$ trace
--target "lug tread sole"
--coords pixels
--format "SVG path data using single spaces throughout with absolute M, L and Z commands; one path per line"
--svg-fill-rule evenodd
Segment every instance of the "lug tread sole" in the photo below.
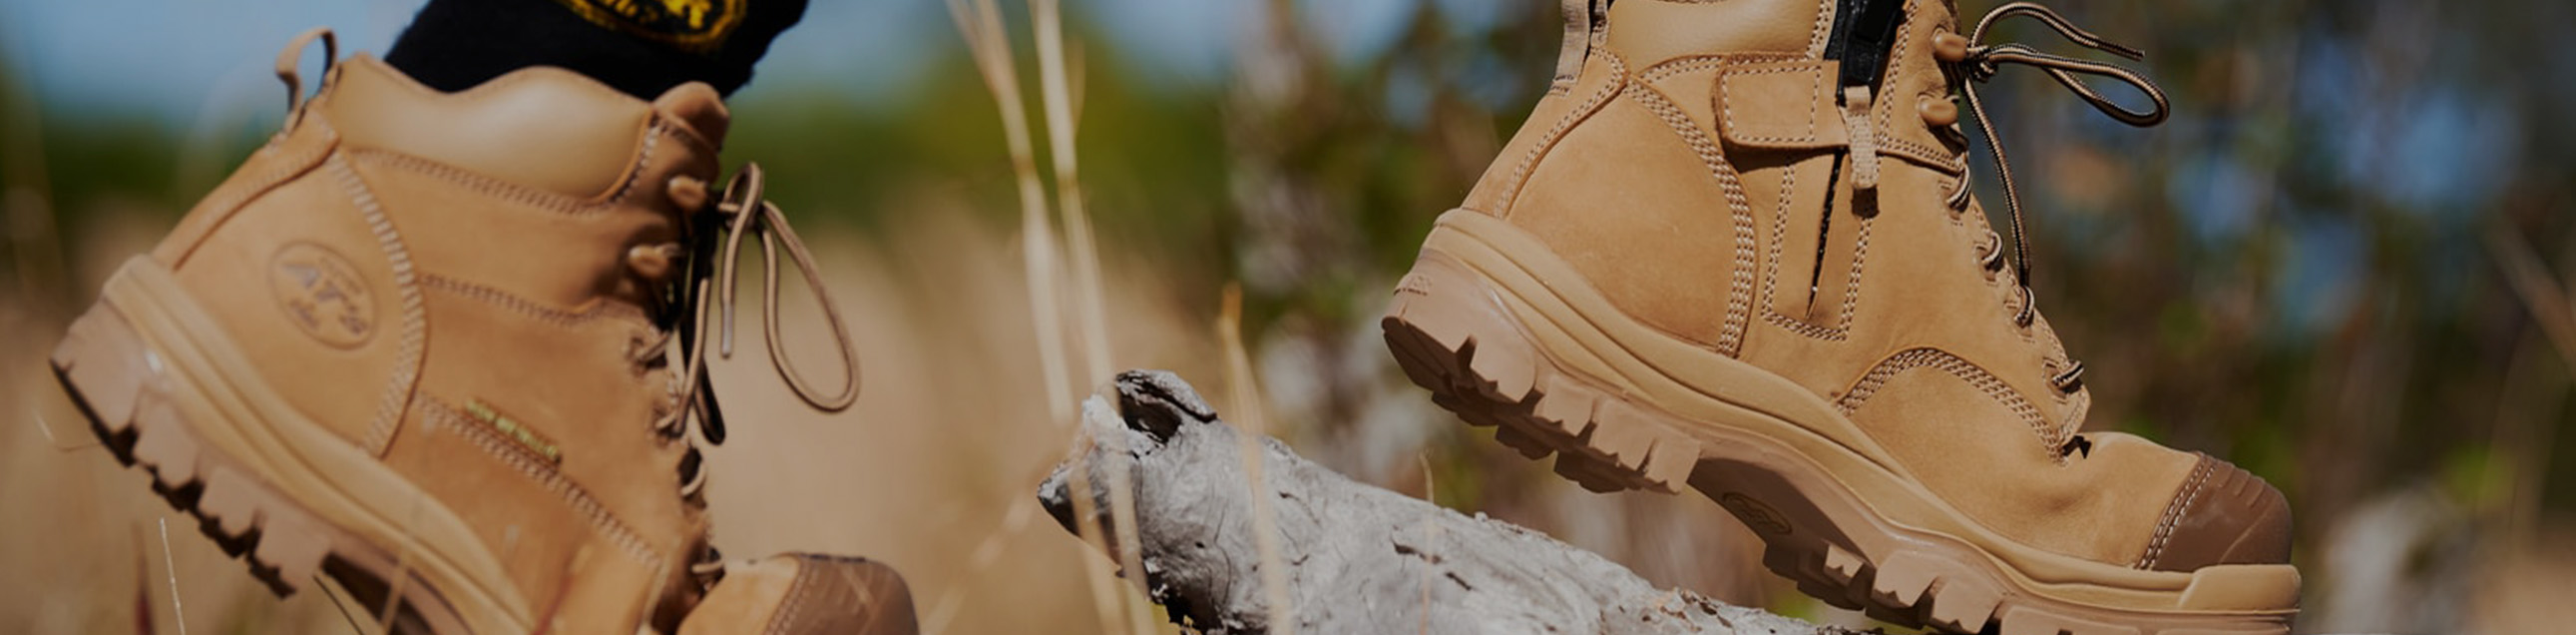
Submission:
M 241 559 L 248 572 L 278 598 L 290 597 L 318 582 L 348 591 L 348 597 L 374 616 L 390 593 L 403 598 L 390 632 L 469 633 L 452 611 L 419 609 L 445 606 L 444 600 L 418 578 L 389 582 L 403 576 L 403 564 L 358 536 L 336 528 L 257 476 L 255 471 L 211 445 L 200 442 L 177 400 L 185 389 L 112 306 L 102 303 L 76 319 L 50 359 L 57 379 L 88 420 L 93 433 L 120 464 L 147 473 L 150 488 L 176 510 L 195 519 L 200 532 L 228 555 Z
M 2000 633 L 2004 635 L 2147 635 L 2286 634 L 2287 620 L 2261 617 L 2232 621 L 2195 620 L 2164 624 L 2133 623 L 2064 605 L 2007 589 L 1993 571 L 1911 539 L 1854 540 L 1851 532 L 1890 533 L 1882 526 L 1836 526 L 1824 531 L 1764 531 L 1765 523 L 1782 523 L 1779 510 L 1807 506 L 1806 524 L 1827 516 L 1808 503 L 1781 499 L 1809 493 L 1785 482 L 1832 483 L 1824 474 L 1764 474 L 1750 462 L 1730 461 L 1684 431 L 1702 425 L 1629 400 L 1617 390 L 1567 371 L 1541 353 L 1499 296 L 1460 265 L 1444 262 L 1429 252 L 1401 284 L 1380 326 L 1405 375 L 1470 425 L 1495 428 L 1496 439 L 1534 460 L 1557 455 L 1553 470 L 1594 492 L 1642 490 L 1677 494 L 1685 482 L 1707 493 L 1766 540 L 1764 567 L 1792 581 L 1808 596 L 1891 623 L 1952 633 Z M 1730 500 L 1734 491 L 1771 491 L 1775 500 L 1745 504 Z M 1874 554 L 1860 547 L 1863 542 L 1894 546 Z

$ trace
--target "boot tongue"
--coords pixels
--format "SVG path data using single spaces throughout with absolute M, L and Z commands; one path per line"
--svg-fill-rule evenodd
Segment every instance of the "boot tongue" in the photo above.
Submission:
M 730 116 L 720 94 L 707 84 L 699 82 L 690 82 L 670 89 L 653 102 L 653 107 L 715 145 L 721 147 L 729 127 Z

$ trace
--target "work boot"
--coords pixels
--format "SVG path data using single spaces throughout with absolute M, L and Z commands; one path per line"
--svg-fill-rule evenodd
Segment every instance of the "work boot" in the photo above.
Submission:
M 683 622 L 677 635 L 911 635 L 918 632 L 911 594 L 901 575 L 889 566 L 864 559 L 792 552 L 728 566 L 726 573 Z
M 152 472 L 153 486 L 281 595 L 316 585 L 340 589 L 401 632 L 632 634 L 647 626 L 668 633 L 721 568 L 708 544 L 699 443 L 722 440 L 705 371 L 710 303 L 725 306 L 728 340 L 734 255 L 745 235 L 784 245 L 812 281 L 811 261 L 761 193 L 758 169 L 748 166 L 721 190 L 710 188 L 729 117 L 715 90 L 685 84 L 648 103 L 561 68 L 527 68 L 463 92 L 438 93 L 367 55 L 326 63 L 317 94 L 303 100 L 297 62 L 314 38 L 336 59 L 328 30 L 302 35 L 277 60 L 291 98 L 285 127 L 197 205 L 153 251 L 125 262 L 52 356 L 59 377 L 119 459 Z M 836 315 L 831 318 L 849 374 L 839 394 L 823 396 L 789 373 L 798 394 L 825 410 L 846 407 L 856 392 L 855 358 Z
M 2115 66 L 2046 54 L 2022 44 L 1984 44 L 1989 26 L 2010 16 L 2030 17 L 2081 45 L 2134 57 L 2031 3 L 2005 5 L 1964 32 L 1948 2 L 1878 0 L 1568 1 L 1569 33 L 1555 83 L 1461 207 L 1441 215 L 1382 324 L 1405 372 L 1445 406 L 1533 458 L 1559 452 L 1556 470 L 1594 490 L 1698 488 L 1767 541 L 1766 565 L 1820 599 L 1895 623 L 1963 633 L 2285 633 L 2295 613 L 2300 577 L 2288 563 L 2290 516 L 2282 495 L 2259 478 L 2209 455 L 2173 451 L 2131 435 L 2087 431 L 2083 366 L 2068 356 L 2034 304 L 2019 234 L 2008 247 L 1969 192 L 1970 168 L 1956 97 L 1982 111 L 1972 87 L 2009 63 L 2039 67 L 2118 120 L 2146 126 L 2164 118 L 2164 97 L 2142 77 Z M 2119 79 L 2146 93 L 2154 108 L 2129 111 L 2085 87 L 2079 74 Z M 2001 173 L 2016 229 L 2022 216 L 2009 175 Z

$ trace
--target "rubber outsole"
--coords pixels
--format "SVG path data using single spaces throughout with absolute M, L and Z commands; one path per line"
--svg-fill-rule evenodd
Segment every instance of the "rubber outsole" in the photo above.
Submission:
M 1382 324 L 1388 344 L 1409 380 L 1433 392 L 1434 400 L 1472 425 L 1496 428 L 1496 438 L 1534 460 L 1557 454 L 1554 470 L 1593 491 L 1645 490 L 1677 494 L 1685 482 L 1720 504 L 1766 540 L 1765 567 L 1795 582 L 1801 591 L 1840 608 L 1859 610 L 1886 622 L 1959 633 L 2108 635 L 2285 634 L 2295 610 L 2157 611 L 2087 605 L 2039 593 L 1968 542 L 1898 525 L 1878 516 L 1860 496 L 1790 445 L 1724 424 L 1690 421 L 1562 364 L 1541 347 L 1512 308 L 1518 299 L 1496 288 L 1472 267 L 1429 248 L 1400 286 Z
M 58 380 L 89 421 L 91 430 L 121 464 L 148 473 L 150 489 L 196 521 L 201 532 L 227 554 L 241 559 L 250 574 L 281 598 L 318 585 L 332 587 L 333 600 L 352 603 L 371 617 L 387 617 L 386 633 L 471 633 L 466 620 L 402 557 L 326 520 L 282 491 L 247 460 L 233 456 L 203 439 L 197 429 L 203 408 L 186 404 L 206 401 L 204 390 L 175 369 L 166 352 L 155 350 L 116 306 L 104 300 L 76 319 L 50 358 Z M 400 598 L 391 614 L 384 612 L 389 598 Z

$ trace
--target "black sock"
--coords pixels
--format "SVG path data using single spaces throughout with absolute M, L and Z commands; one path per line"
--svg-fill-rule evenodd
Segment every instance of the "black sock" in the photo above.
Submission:
M 674 86 L 691 81 L 705 82 L 728 96 L 749 80 L 754 65 L 779 33 L 801 19 L 807 0 L 698 0 L 676 3 L 653 0 L 430 0 L 385 56 L 385 61 L 428 86 L 444 91 L 460 91 L 521 68 L 543 65 L 565 67 L 649 101 Z M 670 4 L 695 4 L 707 11 L 693 19 L 663 9 Z

